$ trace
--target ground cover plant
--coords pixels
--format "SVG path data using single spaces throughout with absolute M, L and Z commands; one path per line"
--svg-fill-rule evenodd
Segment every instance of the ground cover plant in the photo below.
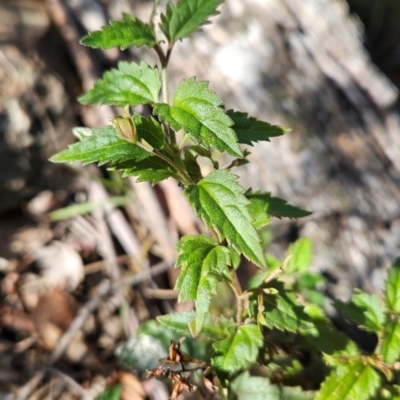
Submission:
M 245 112 L 225 109 L 222 100 L 208 88 L 208 83 L 199 81 L 194 77 L 184 77 L 173 94 L 169 93 L 168 65 L 174 47 L 182 40 L 195 33 L 215 15 L 222 0 L 182 0 L 175 4 L 169 2 L 165 10 L 159 10 L 156 0 L 148 23 L 127 14 L 82 39 L 82 45 L 103 49 L 147 46 L 158 55 L 159 65 L 151 66 L 144 62 L 120 62 L 117 68 L 106 72 L 80 100 L 83 105 L 110 105 L 125 108 L 124 114 L 113 117 L 110 125 L 98 129 L 76 128 L 74 132 L 79 141 L 53 157 L 51 161 L 108 164 L 108 168 L 153 184 L 172 177 L 184 190 L 184 196 L 208 229 L 208 234 L 183 236 L 178 243 L 176 267 L 181 269 L 175 287 L 179 292 L 179 302 L 194 300 L 195 311 L 167 314 L 140 326 L 137 338 L 118 349 L 117 354 L 121 361 L 142 374 L 171 382 L 172 399 L 197 387 L 203 396 L 226 398 L 295 399 L 379 399 L 400 397 L 398 366 L 400 351 L 400 262 L 396 261 L 388 276 L 383 299 L 357 290 L 349 303 L 336 302 L 337 309 L 361 328 L 377 335 L 377 344 L 371 353 L 364 352 L 344 334 L 337 330 L 323 311 L 324 297 L 315 289 L 323 277 L 308 270 L 311 260 L 311 243 L 304 238 L 292 245 L 285 260 L 279 261 L 265 253 L 260 234 L 273 218 L 299 218 L 311 214 L 269 193 L 241 187 L 232 169 L 248 163 L 249 146 L 288 133 L 287 129 L 258 120 Z M 227 315 L 214 306 L 216 292 L 228 284 L 235 295 L 235 316 Z M 260 269 L 244 289 L 240 284 L 237 274 L 243 256 Z M 110 388 L 99 397 L 105 399 L 119 398 L 119 386 Z M 199 162 L 200 157 L 208 159 L 214 170 L 205 175 Z M 138 105 L 147 105 L 150 114 L 147 118 L 132 111 Z M 222 152 L 230 161 L 220 161 Z M 162 22 L 155 22 L 159 14 Z

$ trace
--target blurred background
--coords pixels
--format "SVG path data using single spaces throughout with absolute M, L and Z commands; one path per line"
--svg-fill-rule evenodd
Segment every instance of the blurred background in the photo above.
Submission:
M 0 0 L 0 355 L 0 399 L 93 399 L 111 381 L 123 382 L 126 399 L 156 398 L 165 400 L 169 396 L 165 387 L 155 381 L 141 383 L 135 375 L 119 369 L 113 354 L 118 345 L 135 335 L 143 322 L 164 313 L 191 308 L 192 304 L 176 304 L 177 294 L 172 290 L 176 276 L 174 246 L 181 235 L 203 231 L 175 183 L 166 180 L 156 187 L 122 178 L 105 168 L 56 165 L 46 160 L 75 140 L 70 130 L 75 126 L 97 127 L 108 123 L 116 110 L 109 107 L 82 107 L 75 98 L 90 88 L 103 71 L 116 65 L 119 60 L 144 60 L 155 65 L 155 54 L 146 49 L 97 51 L 79 46 L 79 38 L 127 12 L 148 19 L 153 1 L 136 0 Z M 398 93 L 400 82 L 400 3 L 395 0 L 227 0 L 220 8 L 222 14 L 190 39 L 176 45 L 170 67 L 172 92 L 180 80 L 194 76 L 210 82 L 210 88 L 225 100 L 227 109 L 233 108 L 269 122 L 293 128 L 290 134 L 250 148 L 252 163 L 236 171 L 244 186 L 268 191 L 314 213 L 298 221 L 276 219 L 264 236 L 266 249 L 277 258 L 283 258 L 289 245 L 301 236 L 309 237 L 313 245 L 312 269 L 325 275 L 326 283 L 321 289 L 326 297 L 348 300 L 354 287 L 379 293 L 391 262 L 400 254 L 400 127 Z M 255 269 L 246 264 L 241 271 L 245 281 Z

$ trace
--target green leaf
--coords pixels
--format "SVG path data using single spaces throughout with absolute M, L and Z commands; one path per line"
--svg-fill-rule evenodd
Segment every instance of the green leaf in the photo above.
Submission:
M 158 361 L 163 354 L 167 354 L 169 349 L 171 340 L 178 342 L 183 335 L 178 332 L 155 320 L 148 320 L 140 325 L 137 331 L 137 338 L 143 335 L 150 336 L 155 340 L 160 343 L 163 348 L 163 350 L 157 358 Z M 198 359 L 206 359 L 210 350 L 207 342 L 198 338 L 194 339 L 189 336 L 186 336 L 180 347 L 182 351 Z
M 228 110 L 227 114 L 234 122 L 232 128 L 235 132 L 238 138 L 239 143 L 253 145 L 253 142 L 264 141 L 270 141 L 270 138 L 280 136 L 290 132 L 290 129 L 272 125 L 266 122 L 260 121 L 253 117 L 249 117 L 247 113 L 234 111 L 235 110 Z
M 335 305 L 342 313 L 345 317 L 364 327 L 368 330 L 374 332 L 381 332 L 385 317 L 385 310 L 379 299 L 376 295 L 365 293 L 357 289 L 353 295 L 350 303 L 344 303 L 336 300 Z
M 145 45 L 150 48 L 154 47 L 157 44 L 154 30 L 150 25 L 145 23 L 140 20 L 133 17 L 127 13 L 123 13 L 123 21 L 111 21 L 109 25 L 103 26 L 100 30 L 91 32 L 81 40 L 81 44 L 94 48 L 109 49 L 114 47 L 118 47 L 122 50 L 124 50 L 132 45 L 138 47 Z
M 392 267 L 389 271 L 388 276 L 386 283 L 385 294 L 385 299 L 387 307 L 392 311 L 396 313 L 400 314 L 400 258 L 395 260 L 395 261 Z
M 215 238 L 204 235 L 197 236 L 191 235 L 187 235 L 180 240 L 177 246 L 178 254 L 177 267 L 183 267 L 177 279 L 175 289 L 180 291 L 179 296 L 179 301 L 195 300 L 196 306 L 197 316 L 193 334 L 195 336 L 200 332 L 204 318 L 204 314 L 208 312 L 210 306 L 211 294 L 216 294 L 217 283 L 222 280 L 228 280 L 229 276 L 228 265 L 231 263 L 229 250 L 225 247 L 219 245 Z
M 251 376 L 248 371 L 246 371 L 238 376 L 231 384 L 231 388 L 238 397 L 238 400 L 311 400 L 314 398 L 314 394 L 309 392 L 303 392 L 300 388 L 294 387 L 273 385 L 267 378 Z
M 293 272 L 303 272 L 307 271 L 311 263 L 312 257 L 312 243 L 310 239 L 304 237 L 299 239 L 294 243 L 290 247 L 290 248 L 287 254 L 291 256 L 288 263 L 287 267 L 288 268 L 284 271 L 288 273 Z
M 242 253 L 250 260 L 260 266 L 265 266 L 265 261 L 258 234 L 252 223 L 252 218 L 247 208 L 248 202 L 246 198 L 242 193 L 243 189 L 236 181 L 238 177 L 225 170 L 215 170 L 197 184 L 193 184 L 189 185 L 185 188 L 184 193 L 197 214 L 204 220 L 205 224 L 208 229 L 213 229 L 217 232 L 220 242 L 226 239 L 231 246 L 237 251 Z
M 158 122 L 151 116 L 148 120 L 140 115 L 135 113 L 133 120 L 137 130 L 139 138 L 144 140 L 150 145 L 154 148 L 159 150 L 163 148 L 165 143 L 165 134 L 163 125 Z
M 257 229 L 261 228 L 269 223 L 269 218 L 265 216 L 265 214 L 279 218 L 285 217 L 292 218 L 298 218 L 307 216 L 311 214 L 311 212 L 302 209 L 288 204 L 287 201 L 277 197 L 271 197 L 271 193 L 258 191 L 256 192 L 247 191 L 245 195 L 250 201 L 251 204 L 250 209 L 255 220 Z
M 366 400 L 374 398 L 378 388 L 381 383 L 381 379 L 378 373 L 370 366 L 364 364 L 360 359 L 341 366 L 337 370 L 333 371 L 323 383 L 319 392 L 315 400 Z
M 94 87 L 78 99 L 83 105 L 96 104 L 104 104 L 115 105 L 120 107 L 129 106 L 136 106 L 142 104 L 153 104 L 157 102 L 159 93 L 161 86 L 158 69 L 149 67 L 143 60 L 140 65 L 133 63 L 123 61 L 118 64 L 118 69 L 113 69 L 104 73 L 102 78 L 95 83 Z
M 180 83 L 175 94 L 172 106 L 164 103 L 155 104 L 154 111 L 161 120 L 170 124 L 175 130 L 179 130 L 183 128 L 185 132 L 195 138 L 201 143 L 207 146 L 212 146 L 222 152 L 226 152 L 234 156 L 242 157 L 241 151 L 237 143 L 237 138 L 234 132 L 230 127 L 232 125 L 232 121 L 220 106 L 222 104 L 222 100 L 209 90 L 207 82 L 198 82 L 193 78 Z
M 116 385 L 116 386 L 109 388 L 108 388 L 96 397 L 95 400 L 119 400 L 122 392 L 122 386 L 120 385 Z
M 190 35 L 198 30 L 200 26 L 208 23 L 208 17 L 219 14 L 216 9 L 224 0 L 180 0 L 176 7 L 170 1 L 167 5 L 166 15 L 161 14 L 161 22 L 160 26 L 162 31 L 168 39 L 170 43 L 174 42 L 185 37 L 189 37 Z
M 273 281 L 267 286 L 277 290 L 278 294 L 264 294 L 265 321 L 265 325 L 270 328 L 275 328 L 279 330 L 297 332 L 301 330 L 304 331 L 309 331 L 315 328 L 310 319 L 298 302 L 295 294 L 291 292 L 279 281 Z
M 135 338 L 130 339 L 116 349 L 115 354 L 120 362 L 133 370 L 136 370 L 141 376 L 145 376 L 146 370 L 156 368 L 159 364 L 159 359 L 167 356 L 167 352 L 165 348 L 158 338 L 142 333 Z M 173 339 L 171 336 L 169 340 Z
M 149 181 L 154 185 L 159 182 L 170 177 L 177 178 L 176 172 L 172 166 L 160 158 L 156 156 L 152 156 L 138 162 L 134 161 L 130 161 L 116 164 L 109 169 L 117 169 L 123 171 L 123 177 L 133 176 L 137 176 L 137 182 Z
M 247 325 L 242 325 L 237 328 L 230 328 L 228 337 L 221 341 L 216 342 L 213 344 L 216 354 L 212 359 L 212 363 L 215 368 L 232 373 L 248 367 L 256 361 L 259 349 L 263 344 L 263 337 L 261 332 L 257 325 L 251 324 Z
M 384 331 L 380 346 L 380 353 L 382 357 L 383 362 L 388 364 L 392 364 L 399 359 L 400 355 L 400 323 L 397 321 L 387 321 L 384 325 Z
M 202 328 L 201 335 L 211 340 L 222 340 L 228 336 L 227 328 L 234 326 L 235 324 L 232 320 L 228 320 L 221 317 L 218 318 L 209 314 L 207 314 Z M 161 323 L 187 336 L 191 336 L 191 332 L 188 325 L 197 318 L 196 312 L 191 311 L 189 312 L 185 312 L 173 313 L 157 317 L 157 320 Z
M 306 336 L 309 343 L 312 347 L 327 354 L 332 354 L 336 352 L 341 351 L 346 348 L 350 340 L 343 333 L 339 331 L 334 327 L 330 321 L 325 321 L 321 319 L 314 319 L 313 322 L 315 329 L 311 331 L 307 332 Z
M 54 162 L 69 162 L 73 163 L 81 161 L 86 164 L 97 162 L 101 165 L 107 162 L 114 162 L 128 160 L 137 160 L 139 161 L 151 156 L 151 154 L 138 146 L 124 140 L 119 137 L 116 130 L 111 126 L 107 126 L 93 130 L 91 136 L 82 137 L 81 141 L 69 146 L 69 148 L 53 156 L 50 160 Z

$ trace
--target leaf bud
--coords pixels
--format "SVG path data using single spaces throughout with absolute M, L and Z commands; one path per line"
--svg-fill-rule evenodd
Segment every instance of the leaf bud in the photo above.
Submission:
M 136 143 L 138 139 L 137 130 L 135 125 L 133 122 L 131 117 L 127 116 L 116 116 L 112 118 L 112 123 L 115 129 L 117 130 L 119 137 L 127 141 L 132 143 Z

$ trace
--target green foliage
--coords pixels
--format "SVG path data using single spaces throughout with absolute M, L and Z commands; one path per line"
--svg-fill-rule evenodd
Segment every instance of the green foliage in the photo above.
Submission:
M 102 104 L 115 105 L 121 107 L 129 106 L 133 107 L 142 104 L 153 104 L 157 102 L 161 86 L 158 69 L 149 67 L 143 60 L 139 65 L 128 62 L 120 62 L 117 69 L 110 70 L 103 75 L 103 78 L 97 81 L 92 89 L 78 99 L 84 105 Z
M 232 373 L 249 367 L 255 362 L 260 348 L 263 344 L 263 338 L 260 330 L 256 325 L 250 324 L 252 325 L 241 325 L 241 326 L 228 329 L 229 333 L 228 337 L 220 341 L 215 342 L 213 346 L 216 352 L 215 356 L 213 358 L 213 364 L 216 369 Z
M 218 14 L 216 10 L 223 0 L 180 0 L 176 7 L 171 1 L 167 5 L 167 10 L 166 15 L 161 14 L 161 29 L 170 43 L 189 36 L 198 30 L 200 26 L 206 24 L 209 17 Z
M 253 145 L 253 142 L 266 141 L 270 141 L 270 138 L 280 136 L 290 132 L 290 129 L 275 126 L 263 121 L 260 121 L 253 117 L 249 117 L 247 113 L 234 111 L 235 110 L 228 110 L 227 115 L 233 120 L 234 124 L 232 128 L 235 132 L 238 138 L 239 143 Z
M 315 400 L 351 400 L 355 399 L 360 400 L 364 400 L 373 399 L 381 382 L 381 379 L 379 375 L 372 367 L 360 360 L 356 360 L 341 366 L 329 376 L 323 384 Z
M 154 111 L 160 119 L 171 125 L 173 129 L 177 130 L 182 129 L 189 135 L 193 137 L 206 146 L 212 146 L 222 152 L 226 152 L 231 155 L 241 157 L 242 153 L 237 143 L 237 138 L 234 131 L 231 129 L 232 121 L 219 106 L 222 105 L 222 100 L 209 90 L 207 82 L 198 82 L 193 78 L 180 83 L 175 94 L 172 106 L 164 103 L 155 104 Z
M 184 193 L 197 214 L 200 215 L 208 229 L 214 229 L 218 236 L 220 242 L 226 239 L 229 245 L 239 252 L 244 254 L 248 259 L 261 266 L 265 266 L 265 262 L 260 242 L 260 238 L 255 228 L 252 224 L 252 219 L 247 207 L 248 201 L 242 193 L 244 189 L 236 182 L 238 177 L 232 174 L 227 170 L 215 170 L 197 184 L 188 185 L 185 189 Z
M 258 302 L 258 309 L 261 314 L 258 319 L 262 325 L 280 330 L 285 330 L 294 332 L 311 330 L 313 328 L 313 324 L 308 321 L 308 317 L 304 312 L 297 300 L 295 295 L 279 281 L 272 281 L 264 291 L 268 290 L 266 294 L 263 291 Z
M 179 83 L 171 104 L 168 98 L 168 63 L 176 42 L 196 32 L 215 14 L 222 0 L 179 0 L 176 5 L 169 1 L 159 27 L 167 40 L 157 39 L 154 19 L 160 3 L 156 0 L 150 21 L 146 23 L 127 14 L 83 38 L 81 44 L 102 49 L 146 46 L 156 52 L 160 63 L 153 68 L 145 63 L 120 62 L 117 68 L 106 72 L 80 100 L 82 104 L 101 104 L 125 107 L 125 113 L 112 118 L 112 125 L 96 129 L 74 128 L 74 134 L 80 140 L 52 158 L 54 162 L 108 163 L 111 170 L 154 184 L 173 177 L 184 190 L 184 194 L 197 215 L 202 218 L 210 234 L 184 236 L 178 242 L 176 267 L 181 268 L 176 283 L 180 301 L 194 301 L 196 311 L 167 314 L 142 325 L 136 336 L 118 349 L 116 353 L 121 362 L 141 375 L 170 379 L 174 385 L 172 398 L 176 398 L 184 389 L 192 390 L 191 380 L 203 380 L 210 387 L 218 386 L 221 397 L 232 399 L 279 399 L 356 400 L 400 398 L 400 258 L 389 272 L 382 301 L 378 296 L 356 291 L 349 303 L 335 302 L 343 316 L 360 328 L 375 333 L 378 343 L 372 354 L 364 354 L 344 333 L 337 330 L 323 310 L 325 299 L 317 289 L 325 278 L 308 270 L 312 263 L 312 245 L 309 239 L 301 238 L 291 245 L 283 262 L 265 253 L 261 241 L 272 218 L 301 218 L 311 213 L 266 192 L 243 189 L 230 169 L 248 163 L 249 151 L 240 147 L 286 134 L 288 129 L 275 126 L 238 111 L 225 111 L 222 99 L 208 89 L 208 83 L 190 78 Z M 237 273 L 242 255 L 260 268 L 245 290 L 241 288 Z M 226 312 L 216 306 L 220 287 L 231 288 L 236 304 Z M 101 205 L 87 203 L 56 214 L 59 218 L 90 211 Z M 219 168 L 214 149 L 233 157 L 228 168 Z M 97 398 L 106 400 L 120 398 L 121 386 L 108 389 Z M 213 171 L 203 177 L 199 156 L 209 159 Z M 144 104 L 150 105 L 148 118 L 132 112 L 132 108 Z M 162 89 L 163 101 L 158 98 Z
M 141 20 L 134 18 L 130 14 L 123 13 L 123 21 L 111 21 L 109 26 L 103 26 L 101 30 L 92 32 L 81 40 L 81 44 L 94 48 L 109 49 L 114 47 L 118 47 L 122 50 L 124 50 L 131 46 L 139 47 L 145 45 L 150 48 L 154 47 L 156 43 L 155 33 L 153 28 L 148 24 L 142 22 Z
M 112 162 L 131 160 L 140 161 L 151 156 L 151 153 L 141 148 L 134 144 L 121 139 L 118 135 L 116 130 L 111 126 L 107 126 L 99 129 L 93 129 L 90 136 L 82 137 L 82 140 L 69 146 L 69 148 L 57 154 L 51 158 L 51 161 L 60 163 L 69 162 L 69 163 L 82 162 L 86 164 L 97 162 L 101 165 L 108 162 Z
M 250 376 L 249 372 L 246 371 L 240 375 L 232 382 L 231 387 L 232 391 L 237 395 L 240 400 L 310 400 L 314 398 L 313 393 L 307 393 L 296 387 L 285 387 L 271 384 L 269 379 L 262 377 L 258 377 Z
M 336 300 L 335 306 L 342 312 L 344 316 L 360 325 L 365 327 L 365 329 L 375 332 L 379 332 L 384 322 L 385 316 L 385 310 L 379 299 L 376 295 L 371 295 L 360 291 L 356 291 L 352 298 L 350 303 L 346 304 Z
M 179 290 L 179 301 L 195 300 L 197 313 L 196 322 L 196 326 L 193 330 L 193 335 L 196 336 L 200 333 L 204 320 L 204 316 L 209 310 L 212 293 L 216 293 L 216 287 L 218 282 L 229 277 L 228 265 L 231 264 L 229 250 L 225 247 L 219 246 L 217 240 L 206 235 L 196 236 L 188 235 L 181 239 L 177 246 L 178 252 L 177 266 L 183 268 L 176 282 L 175 290 Z
M 394 263 L 389 273 L 386 284 L 385 297 L 386 304 L 389 310 L 395 313 L 400 313 L 400 257 Z

